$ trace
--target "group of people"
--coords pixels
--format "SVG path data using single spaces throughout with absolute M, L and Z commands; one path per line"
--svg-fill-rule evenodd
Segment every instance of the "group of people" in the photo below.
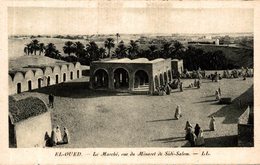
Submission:
M 195 128 L 194 126 L 194 131 L 192 130 L 192 126 L 189 122 L 189 121 L 186 122 L 185 131 L 186 131 L 185 140 L 188 140 L 190 142 L 191 146 L 191 147 L 198 146 L 198 147 L 206 145 L 205 144 L 205 139 L 204 141 L 203 131 L 199 125 L 200 124 L 196 124 Z M 215 121 L 215 119 L 212 115 L 209 126 L 210 131 L 215 131 L 216 128 L 214 127 L 216 126 Z
M 216 71 L 214 74 L 210 74 L 209 76 L 206 76 L 213 81 L 211 82 L 217 82 L 222 79 L 222 77 L 220 73 L 219 75 Z
M 51 135 L 50 137 L 47 131 L 45 134 L 45 146 L 48 147 L 52 147 L 58 145 L 64 144 L 68 144 L 69 142 L 69 133 L 66 127 L 64 127 L 64 132 L 62 137 L 61 131 L 59 126 L 57 125 L 55 129 L 52 130 Z
M 186 124 L 185 128 L 186 132 L 185 140 L 188 140 L 190 142 L 191 146 L 191 147 L 198 146 L 204 146 L 205 144 L 204 136 L 203 135 L 203 131 L 199 125 L 200 124 L 196 124 L 195 129 L 194 127 L 194 131 L 192 130 L 192 126 L 189 122 L 188 120 L 186 123 Z
M 171 91 L 171 89 L 168 84 L 166 84 L 159 87 L 159 86 L 156 87 L 156 91 L 157 95 L 161 96 L 167 94 L 165 95 L 170 95 Z
M 159 96 L 164 95 L 170 95 L 172 89 L 178 89 L 179 87 L 180 92 L 183 92 L 183 82 L 180 81 L 180 78 L 177 78 L 179 79 L 173 81 L 169 83 L 164 84 L 166 85 L 157 86 L 156 88 L 155 95 L 161 95 Z
M 194 79 L 194 83 L 190 83 L 188 87 L 189 88 L 194 88 L 192 87 L 199 88 L 201 87 L 201 83 L 200 79 L 196 80 L 198 79 Z

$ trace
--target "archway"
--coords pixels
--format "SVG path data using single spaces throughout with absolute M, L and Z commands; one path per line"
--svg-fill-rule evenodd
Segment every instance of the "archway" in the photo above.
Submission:
M 114 86 L 116 89 L 123 88 L 129 88 L 129 77 L 128 73 L 125 69 L 121 68 L 119 68 L 115 70 L 114 73 Z
M 164 73 L 164 83 L 167 83 L 168 81 L 167 73 L 165 71 Z
M 134 81 L 135 79 L 134 86 L 136 88 L 143 87 L 147 86 L 145 87 L 149 86 L 149 79 L 148 75 L 145 71 L 141 70 L 138 70 L 135 74 L 135 76 Z M 149 90 L 149 87 L 148 88 Z
M 164 85 L 164 79 L 162 74 L 160 74 L 160 84 L 161 86 Z
M 51 85 L 50 84 L 50 76 L 48 76 L 47 79 L 47 86 Z
M 93 82 L 94 88 L 98 89 L 96 88 L 108 88 L 108 73 L 103 69 L 99 69 L 95 72 L 94 77 L 94 84 Z
M 21 93 L 21 83 L 17 83 L 17 92 L 18 94 Z
M 171 72 L 172 71 L 168 70 L 168 74 L 169 82 L 171 82 L 172 81 Z
M 79 78 L 79 70 L 77 70 L 77 78 Z
M 70 72 L 70 79 L 73 80 L 73 72 Z
M 55 81 L 57 85 L 59 82 L 59 77 L 60 76 L 56 75 L 56 81 Z
M 66 73 L 63 73 L 63 82 L 67 81 L 66 80 Z
M 41 88 L 41 83 L 42 79 L 40 78 L 38 78 L 38 88 Z
M 31 91 L 32 89 L 32 81 L 30 79 L 28 82 L 28 90 Z

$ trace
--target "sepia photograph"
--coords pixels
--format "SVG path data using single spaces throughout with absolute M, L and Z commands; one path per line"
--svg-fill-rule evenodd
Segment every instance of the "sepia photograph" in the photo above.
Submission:
M 109 5 L 101 5 L 97 8 L 71 7 L 7 7 L 8 47 L 8 99 L 8 126 L 9 148 L 142 148 L 157 147 L 161 148 L 226 147 L 254 147 L 254 23 L 254 9 L 248 8 L 198 8 L 146 7 L 121 7 Z

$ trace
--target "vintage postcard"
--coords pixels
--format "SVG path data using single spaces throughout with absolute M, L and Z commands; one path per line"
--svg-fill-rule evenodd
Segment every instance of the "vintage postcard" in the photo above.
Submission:
M 90 1 L 3 1 L 1 9 L 1 30 L 2 34 L 1 65 L 2 95 L 0 99 L 1 107 L 1 163 L 6 164 L 26 163 L 49 164 L 78 163 L 97 164 L 198 164 L 202 163 L 227 164 L 235 163 L 252 164 L 260 163 L 259 154 L 258 118 L 257 87 L 258 80 L 259 28 L 260 4 L 256 1 Z

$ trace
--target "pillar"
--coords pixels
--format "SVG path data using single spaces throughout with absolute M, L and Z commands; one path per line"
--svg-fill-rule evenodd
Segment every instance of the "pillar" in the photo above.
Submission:
M 112 90 L 116 89 L 114 87 L 114 73 L 112 69 L 109 69 L 108 72 L 108 80 L 109 84 L 108 82 L 108 88 Z
M 133 91 L 134 87 L 134 72 L 133 71 L 129 71 L 129 81 L 128 79 L 129 83 L 129 91 Z
M 153 94 L 155 86 L 154 88 L 155 85 L 154 80 L 155 77 L 152 76 L 152 74 L 148 74 L 149 88 L 149 93 L 152 94 Z

